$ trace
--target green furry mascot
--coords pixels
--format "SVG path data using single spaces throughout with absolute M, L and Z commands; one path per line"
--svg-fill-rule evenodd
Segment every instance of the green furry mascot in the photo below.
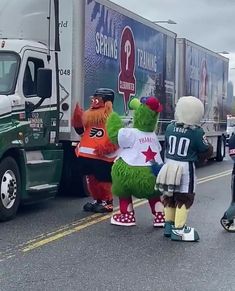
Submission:
M 109 117 L 106 124 L 109 137 L 111 141 L 119 146 L 119 153 L 117 158 L 112 167 L 112 193 L 119 198 L 120 213 L 114 215 L 111 219 L 112 224 L 124 226 L 131 226 L 135 225 L 135 216 L 133 208 L 132 197 L 148 199 L 154 219 L 153 225 L 156 227 L 164 227 L 164 219 L 163 206 L 160 199 L 160 192 L 154 189 L 156 180 L 156 177 L 152 171 L 151 164 L 159 165 L 163 163 L 160 155 L 161 147 L 155 132 L 156 127 L 162 107 L 157 98 L 153 97 L 142 97 L 140 101 L 136 98 L 132 99 L 129 105 L 130 109 L 135 109 L 133 128 L 125 128 L 121 119 L 117 113 L 113 112 Z

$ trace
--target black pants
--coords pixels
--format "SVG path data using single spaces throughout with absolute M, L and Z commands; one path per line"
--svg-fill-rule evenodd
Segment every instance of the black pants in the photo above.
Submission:
M 109 162 L 101 160 L 89 158 L 82 157 L 78 157 L 76 162 L 75 165 L 74 174 L 78 173 L 83 176 L 88 175 L 93 175 L 98 181 L 103 182 L 112 182 L 111 175 L 111 170 L 113 163 L 114 162 Z

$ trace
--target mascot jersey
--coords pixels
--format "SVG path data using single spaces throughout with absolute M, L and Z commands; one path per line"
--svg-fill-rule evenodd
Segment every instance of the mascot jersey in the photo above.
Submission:
M 120 158 L 129 165 L 134 166 L 151 166 L 151 162 L 154 161 L 160 164 L 164 163 L 163 162 L 160 155 L 161 147 L 156 135 L 154 132 L 144 132 L 139 130 L 135 128 L 123 128 L 119 130 L 118 137 L 118 142 L 120 149 L 117 159 Z
M 96 127 L 92 126 L 88 127 L 84 132 L 83 136 L 78 147 L 76 149 L 76 154 L 77 156 L 86 157 L 94 159 L 104 160 L 105 161 L 112 162 L 116 156 L 115 152 L 111 154 L 106 155 L 97 157 L 97 156 L 94 151 L 98 145 L 105 146 L 109 141 L 105 127 L 105 124 L 100 124 L 100 125 Z
M 185 128 L 182 124 L 172 123 L 168 125 L 165 136 L 167 142 L 166 147 L 166 158 L 178 161 L 184 162 L 188 162 L 192 161 L 193 162 L 197 160 L 197 154 L 208 150 L 208 142 L 206 138 L 205 139 L 205 134 L 202 128 L 198 127 L 192 128 Z

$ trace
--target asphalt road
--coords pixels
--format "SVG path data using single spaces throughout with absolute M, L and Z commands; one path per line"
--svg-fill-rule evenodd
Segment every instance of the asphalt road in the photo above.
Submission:
M 121 290 L 134 291 L 149 290 L 153 291 L 192 290 L 230 291 L 235 289 L 235 278 L 233 274 L 235 263 L 235 255 L 234 248 L 235 234 L 225 232 L 220 225 L 219 221 L 230 202 L 230 186 L 232 162 L 228 159 L 220 163 L 211 163 L 204 167 L 197 169 L 197 174 L 199 181 L 195 202 L 189 214 L 188 224 L 195 227 L 198 231 L 200 236 L 200 242 L 195 243 L 175 242 L 163 237 L 163 230 L 152 228 L 152 219 L 148 205 L 142 199 L 136 202 L 136 211 L 137 227 L 125 228 L 109 225 L 109 215 L 93 215 L 89 216 L 80 209 L 89 198 L 64 197 L 36 205 L 28 206 L 21 209 L 16 219 L 0 225 L 0 291 L 7 291 L 35 291 L 58 291 L 82 290 L 112 291 Z

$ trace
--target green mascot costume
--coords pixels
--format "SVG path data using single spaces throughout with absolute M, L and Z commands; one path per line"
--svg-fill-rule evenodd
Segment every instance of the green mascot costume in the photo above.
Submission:
M 106 124 L 109 137 L 111 141 L 119 146 L 118 156 L 113 164 L 111 173 L 112 177 L 112 193 L 119 198 L 120 213 L 114 215 L 111 219 L 112 224 L 123 226 L 132 226 L 136 224 L 135 215 L 132 201 L 132 197 L 148 199 L 151 210 L 154 217 L 153 225 L 156 227 L 164 227 L 164 218 L 163 205 L 160 198 L 160 192 L 154 188 L 156 178 L 152 172 L 151 165 L 154 163 L 160 165 L 163 163 L 160 155 L 161 147 L 155 132 L 157 123 L 162 107 L 157 98 L 153 97 L 142 97 L 139 102 L 138 98 L 133 98 L 129 104 L 130 109 L 134 109 L 134 115 L 133 128 L 125 128 L 121 119 L 118 114 L 114 112 L 109 116 Z

